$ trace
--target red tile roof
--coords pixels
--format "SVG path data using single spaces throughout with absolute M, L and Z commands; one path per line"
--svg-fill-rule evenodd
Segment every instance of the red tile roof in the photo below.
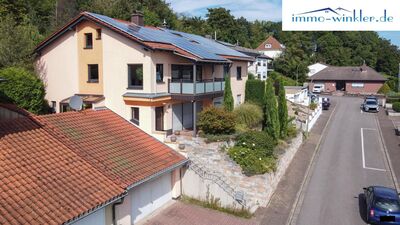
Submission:
M 41 116 L 29 116 L 0 123 L 0 224 L 60 224 L 71 220 L 124 194 L 129 186 L 185 162 L 185 158 L 111 111 L 107 109 L 99 111 L 88 110 L 80 112 L 71 112 Z
M 261 51 L 276 50 L 280 50 L 284 49 L 283 45 L 276 39 L 272 36 L 270 36 L 255 49 Z M 266 48 L 265 46 L 266 44 L 270 44 L 271 46 L 271 48 Z
M 69 149 L 30 118 L 26 117 L 0 123 L 0 224 L 60 224 L 68 221 L 122 194 L 124 190 L 79 156 Z
M 88 110 L 80 112 L 71 112 L 41 116 L 40 120 L 48 131 L 53 133 L 62 142 L 109 178 L 125 188 L 146 178 L 186 160 L 184 157 L 127 121 L 110 110 L 109 109 L 96 111 L 92 110 Z

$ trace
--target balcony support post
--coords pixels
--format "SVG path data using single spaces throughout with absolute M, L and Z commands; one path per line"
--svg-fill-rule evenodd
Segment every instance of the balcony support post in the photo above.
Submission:
M 194 63 L 193 66 L 193 94 L 196 95 L 196 83 L 197 79 L 196 68 L 196 63 Z
M 197 106 L 196 101 L 192 101 L 193 109 L 193 137 L 196 137 L 197 131 Z
M 212 64 L 212 73 L 213 87 L 213 93 L 215 93 L 215 64 Z

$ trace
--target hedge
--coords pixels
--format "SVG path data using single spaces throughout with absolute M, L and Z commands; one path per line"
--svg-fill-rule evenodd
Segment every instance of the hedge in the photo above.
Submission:
M 246 102 L 250 102 L 256 104 L 260 106 L 263 106 L 264 104 L 264 98 L 265 86 L 265 82 L 260 80 L 247 80 L 246 84 L 245 93 L 245 100 Z
M 393 103 L 392 107 L 395 112 L 400 112 L 400 102 L 397 102 Z

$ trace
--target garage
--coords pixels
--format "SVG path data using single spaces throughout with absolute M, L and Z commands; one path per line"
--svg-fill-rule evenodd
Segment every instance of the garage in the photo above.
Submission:
M 136 223 L 162 206 L 172 199 L 171 173 L 167 173 L 153 180 L 144 183 L 132 189 L 131 201 L 132 207 L 132 220 L 134 224 Z

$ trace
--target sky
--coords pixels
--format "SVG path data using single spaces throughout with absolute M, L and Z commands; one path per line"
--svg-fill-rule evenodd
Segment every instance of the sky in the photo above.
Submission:
M 172 5 L 171 6 L 175 12 L 184 14 L 190 16 L 200 16 L 204 18 L 207 12 L 207 8 L 222 7 L 229 9 L 234 16 L 238 17 L 242 16 L 251 21 L 257 20 L 281 21 L 281 12 L 282 4 L 281 0 L 165 0 Z M 395 31 L 393 32 L 378 32 L 380 36 L 389 40 L 394 44 L 400 47 L 400 31 Z

